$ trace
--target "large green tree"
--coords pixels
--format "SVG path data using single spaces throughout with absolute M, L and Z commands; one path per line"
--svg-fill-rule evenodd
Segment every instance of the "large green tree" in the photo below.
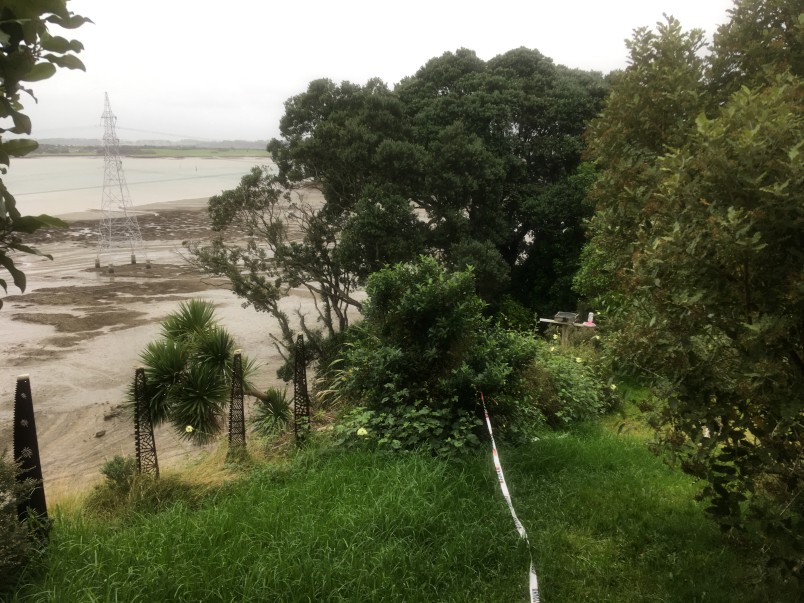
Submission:
M 278 319 L 282 335 L 276 342 L 286 357 L 292 348 L 295 327 L 281 301 L 291 288 L 304 287 L 319 301 L 316 326 L 299 319 L 316 355 L 323 353 L 321 333 L 330 339 L 348 326 L 350 309 L 361 309 L 355 290 L 365 284 L 367 276 L 386 265 L 411 260 L 424 252 L 438 257 L 456 271 L 473 266 L 478 294 L 493 304 L 510 294 L 527 305 L 549 313 L 576 304 L 570 285 L 582 243 L 581 224 L 591 211 L 582 203 L 592 170 L 580 167 L 585 122 L 599 110 L 606 88 L 600 75 L 560 67 L 533 49 L 518 48 L 485 63 L 466 48 L 435 58 L 392 90 L 376 78 L 362 85 L 323 79 L 311 82 L 306 91 L 287 100 L 278 138 L 268 143 L 277 171 L 258 169 L 243 178 L 240 186 L 210 200 L 210 215 L 221 236 L 211 245 L 191 247 L 197 264 L 232 281 L 234 291 L 260 310 L 268 311 Z M 305 188 L 320 189 L 325 201 L 319 207 L 306 201 Z
M 743 0 L 736 3 L 730 23 L 719 29 L 709 58 L 701 58 L 701 32 L 684 33 L 676 20 L 669 19 L 654 31 L 638 30 L 630 43 L 631 63 L 616 85 L 600 118 L 591 127 L 590 149 L 601 171 L 591 193 L 597 208 L 577 284 L 605 310 L 609 350 L 622 371 L 632 370 L 660 388 L 667 400 L 657 415 L 660 438 L 681 460 L 683 469 L 705 480 L 704 494 L 711 502 L 709 510 L 726 528 L 757 528 L 769 557 L 795 576 L 801 573 L 802 548 L 804 404 L 804 164 L 801 159 L 804 143 L 804 74 L 801 70 L 803 9 L 801 2 Z
M 582 135 L 587 121 L 599 111 L 606 88 L 600 75 L 560 67 L 536 51 L 520 47 L 483 63 L 472 51 L 462 49 L 431 60 L 413 76 L 402 81 L 397 89 L 412 127 L 407 155 L 418 159 L 392 174 L 391 180 L 404 183 L 406 195 L 430 218 L 429 240 L 454 268 L 474 265 L 479 294 L 493 302 L 503 293 L 513 293 L 522 303 L 550 314 L 566 306 L 574 309 L 575 301 L 566 281 L 556 290 L 553 285 L 574 272 L 581 243 L 581 222 L 589 214 L 583 204 L 584 190 L 577 187 L 584 179 L 575 178 L 583 148 Z
M 4 0 L 0 5 L 0 173 L 6 173 L 12 157 L 21 157 L 36 149 L 38 145 L 34 140 L 18 136 L 31 134 L 31 120 L 23 111 L 23 92 L 34 99 L 33 90 L 24 86 L 51 77 L 59 67 L 84 70 L 84 66 L 76 55 L 84 48 L 81 42 L 52 34 L 51 26 L 74 30 L 90 20 L 72 13 L 67 9 L 67 0 Z M 61 221 L 46 215 L 23 216 L 17 207 L 15 199 L 0 178 L 0 265 L 9 272 L 15 285 L 22 291 L 26 290 L 25 274 L 16 267 L 14 260 L 14 253 L 43 254 L 24 243 L 23 237 L 45 226 L 67 226 Z M 7 290 L 6 280 L 0 278 L 0 286 Z
M 474 265 L 479 292 L 490 301 L 511 292 L 524 302 L 555 311 L 557 304 L 575 304 L 567 283 L 557 292 L 553 284 L 574 271 L 581 243 L 581 222 L 589 213 L 582 203 L 585 179 L 576 177 L 583 148 L 582 136 L 586 121 L 599 111 L 606 89 L 601 75 L 559 67 L 535 50 L 519 48 L 484 62 L 466 48 L 435 58 L 391 90 L 377 79 L 361 85 L 318 80 L 311 83 L 307 91 L 288 100 L 280 126 L 281 137 L 268 145 L 278 169 L 275 182 L 290 190 L 312 185 L 322 190 L 326 203 L 318 214 L 350 245 L 343 245 L 338 258 L 362 280 L 372 271 L 390 262 L 412 258 L 421 251 L 436 253 L 456 269 Z M 365 219 L 372 212 L 377 220 Z

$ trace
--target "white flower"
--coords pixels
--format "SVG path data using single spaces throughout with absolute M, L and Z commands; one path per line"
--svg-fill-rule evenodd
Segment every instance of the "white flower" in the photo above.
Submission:
M 559 335 L 557 334 L 553 334 L 552 337 L 553 340 L 557 340 L 559 339 Z
M 576 363 L 582 363 L 583 361 L 584 360 L 580 357 L 576 357 L 575 360 Z
M 368 431 L 363 427 L 362 427 L 357 430 L 357 435 L 363 437 L 367 435 L 368 435 Z
M 555 352 L 556 349 L 555 346 L 551 346 L 549 349 L 550 352 Z
M 191 425 L 187 425 L 185 429 L 186 433 L 191 433 L 195 430 L 194 429 Z

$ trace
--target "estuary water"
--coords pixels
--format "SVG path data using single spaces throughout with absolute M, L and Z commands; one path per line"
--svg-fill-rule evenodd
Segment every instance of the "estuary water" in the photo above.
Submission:
M 16 200 L 18 208 L 23 215 L 59 215 L 89 211 L 100 211 L 103 189 L 104 157 L 47 157 L 13 158 L 7 174 L 1 178 Z M 123 157 L 122 164 L 133 206 L 187 199 L 206 198 L 237 186 L 241 177 L 256 165 L 271 164 L 270 159 L 262 157 L 217 158 L 213 157 L 157 158 Z

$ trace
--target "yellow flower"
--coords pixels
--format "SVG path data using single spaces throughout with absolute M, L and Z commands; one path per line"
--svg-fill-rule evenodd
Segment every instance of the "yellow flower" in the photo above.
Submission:
M 192 433 L 194 430 L 192 426 L 191 425 L 187 425 L 185 429 L 186 433 Z
M 357 430 L 357 435 L 362 437 L 368 435 L 368 431 L 363 427 L 362 427 Z
M 559 335 L 557 334 L 553 334 L 552 337 L 553 340 L 557 340 L 559 339 Z
M 549 349 L 550 352 L 555 352 L 556 349 L 555 346 L 551 346 Z
M 576 357 L 575 359 L 576 363 L 582 363 L 583 361 L 584 360 L 580 357 Z
M 613 382 L 610 386 L 611 391 L 616 391 L 617 389 L 616 383 L 615 385 Z

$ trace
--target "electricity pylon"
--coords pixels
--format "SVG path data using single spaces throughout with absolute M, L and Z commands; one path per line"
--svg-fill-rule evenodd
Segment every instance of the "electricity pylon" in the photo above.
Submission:
M 108 93 L 105 93 L 105 103 L 102 117 L 104 124 L 104 173 L 101 209 L 102 215 L 99 224 L 99 238 L 95 266 L 100 269 L 102 261 L 108 266 L 109 272 L 113 272 L 115 249 L 130 249 L 130 264 L 136 264 L 136 253 L 141 250 L 146 259 L 146 267 L 150 267 L 136 216 L 134 213 L 119 151 L 119 140 L 116 134 L 116 116 L 112 113 Z

